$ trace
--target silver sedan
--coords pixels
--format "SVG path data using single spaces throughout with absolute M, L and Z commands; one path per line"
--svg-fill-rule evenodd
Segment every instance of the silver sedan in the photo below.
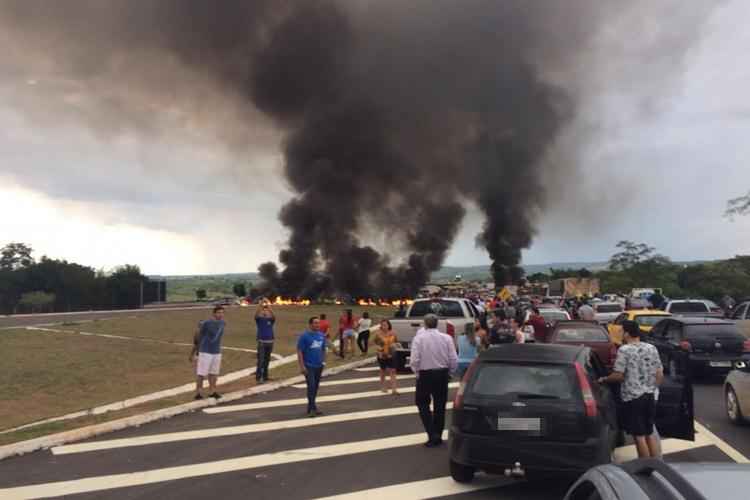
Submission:
M 728 374 L 724 384 L 724 390 L 727 416 L 731 422 L 739 425 L 743 423 L 746 418 L 750 418 L 750 365 L 745 362 L 736 362 L 733 370 Z

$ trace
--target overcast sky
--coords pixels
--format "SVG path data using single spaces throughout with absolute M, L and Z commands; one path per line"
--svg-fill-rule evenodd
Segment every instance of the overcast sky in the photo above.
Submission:
M 148 274 L 192 274 L 255 271 L 260 262 L 275 260 L 287 237 L 277 218 L 278 209 L 293 195 L 280 174 L 279 138 L 260 115 L 252 131 L 255 148 L 243 153 L 217 146 L 212 133 L 196 125 L 169 137 L 98 130 L 70 120 L 56 127 L 41 123 L 33 104 L 44 94 L 76 82 L 49 81 L 38 76 L 38 68 L 26 67 L 15 62 L 14 70 L 0 79 L 0 242 L 19 241 L 33 245 L 37 257 L 43 254 L 105 269 L 126 263 L 138 264 Z M 734 0 L 714 12 L 702 39 L 688 52 L 684 74 L 675 75 L 674 85 L 656 109 L 646 115 L 631 110 L 642 103 L 621 93 L 597 108 L 597 124 L 605 130 L 585 150 L 579 183 L 587 194 L 587 200 L 556 196 L 541 216 L 534 246 L 524 253 L 524 264 L 606 260 L 621 238 L 648 243 L 675 260 L 710 259 L 750 253 L 750 216 L 731 221 L 721 217 L 728 199 L 750 191 L 750 67 L 746 63 L 750 39 L 744 20 L 750 18 L 750 3 Z M 482 224 L 481 214 L 470 206 L 462 229 L 447 260 L 447 265 L 476 265 L 490 262 L 483 250 L 475 248 L 474 239 Z M 65 113 L 65 106 L 75 106 L 87 99 L 72 89 L 51 113 Z M 552 178 L 546 188 L 553 194 L 558 186 Z M 638 87 L 638 75 L 626 75 Z M 247 169 L 237 167 L 238 162 L 247 162 Z M 222 116 L 229 123 L 238 117 Z

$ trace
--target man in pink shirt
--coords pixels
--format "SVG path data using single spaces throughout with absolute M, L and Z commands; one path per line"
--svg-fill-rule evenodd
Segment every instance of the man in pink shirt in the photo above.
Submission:
M 415 402 L 419 410 L 420 417 L 429 439 L 424 445 L 431 448 L 442 444 L 442 436 L 445 424 L 445 414 L 450 373 L 457 371 L 457 354 L 452 337 L 437 330 L 438 318 L 434 314 L 427 314 L 424 319 L 424 327 L 418 331 L 411 345 L 411 356 L 410 365 L 417 377 Z M 433 404 L 433 411 L 429 410 L 431 400 Z

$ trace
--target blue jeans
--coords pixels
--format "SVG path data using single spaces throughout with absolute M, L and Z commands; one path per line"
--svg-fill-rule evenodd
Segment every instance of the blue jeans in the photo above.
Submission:
M 308 413 L 311 411 L 317 410 L 316 402 L 315 402 L 317 395 L 321 378 L 323 367 L 314 367 L 306 366 L 306 377 L 307 391 L 308 405 L 307 409 Z

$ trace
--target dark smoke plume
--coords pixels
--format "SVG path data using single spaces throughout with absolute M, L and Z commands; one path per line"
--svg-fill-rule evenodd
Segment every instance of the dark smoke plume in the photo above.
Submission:
M 545 174 L 554 168 L 556 180 L 576 176 L 575 153 L 559 163 L 546 157 L 565 127 L 571 123 L 586 96 L 581 90 L 590 77 L 584 56 L 602 27 L 614 19 L 642 11 L 648 19 L 650 2 L 603 0 L 377 0 L 233 1 L 167 0 L 152 2 L 82 0 L 74 1 L 10 0 L 0 4 L 0 24 L 21 46 L 36 48 L 55 61 L 56 71 L 92 86 L 126 84 L 131 91 L 101 119 L 126 127 L 149 127 L 141 105 L 174 100 L 178 90 L 191 88 L 194 77 L 207 78 L 218 92 L 239 97 L 240 115 L 251 121 L 259 109 L 283 132 L 284 174 L 296 195 L 281 211 L 280 220 L 290 232 L 287 248 L 278 255 L 283 269 L 267 263 L 259 269 L 270 290 L 285 296 L 314 296 L 335 291 L 358 297 L 395 298 L 414 294 L 441 265 L 460 227 L 468 201 L 477 205 L 487 219 L 476 243 L 488 249 L 496 285 L 512 283 L 521 277 L 521 251 L 531 245 L 537 216 L 545 207 Z M 391 252 L 383 253 L 364 236 L 379 231 Z M 210 114 L 196 104 L 193 114 L 210 121 Z M 213 122 L 218 129 L 237 141 L 237 132 Z M 167 78 L 175 92 L 158 85 Z

